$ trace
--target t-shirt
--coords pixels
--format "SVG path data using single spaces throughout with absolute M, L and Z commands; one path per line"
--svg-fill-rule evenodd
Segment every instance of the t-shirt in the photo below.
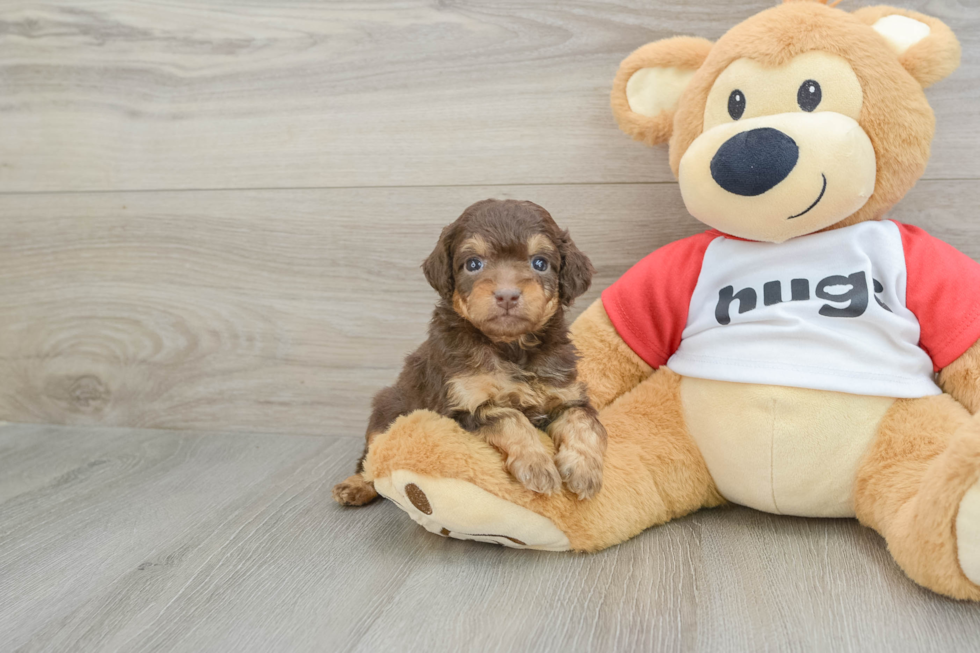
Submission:
M 906 398 L 941 394 L 933 374 L 955 360 L 980 338 L 980 264 L 919 228 L 883 220 L 810 235 L 777 244 L 741 240 L 713 230 L 669 244 L 647 256 L 602 294 L 603 306 L 622 339 L 654 369 L 663 365 L 682 375 L 716 380 L 830 390 L 854 394 Z

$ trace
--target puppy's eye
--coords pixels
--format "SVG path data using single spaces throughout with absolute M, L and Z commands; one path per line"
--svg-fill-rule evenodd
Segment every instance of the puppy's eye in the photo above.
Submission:
M 741 118 L 744 112 L 746 104 L 745 96 L 740 90 L 736 89 L 731 92 L 728 101 L 728 112 L 732 119 L 737 121 Z
M 475 257 L 469 259 L 465 262 L 464 267 L 468 272 L 477 272 L 483 268 L 483 261 L 480 259 Z
M 544 272 L 548 270 L 549 264 L 547 260 L 543 257 L 538 256 L 533 258 L 531 262 L 532 266 L 536 271 L 540 272 Z
M 801 109 L 807 112 L 811 112 L 815 110 L 822 100 L 822 91 L 819 83 L 813 80 L 807 80 L 798 89 L 797 101 Z

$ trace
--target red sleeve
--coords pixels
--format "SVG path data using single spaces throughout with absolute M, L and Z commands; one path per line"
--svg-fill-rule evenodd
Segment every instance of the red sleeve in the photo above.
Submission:
M 629 347 L 654 369 L 662 366 L 679 347 L 688 316 L 691 299 L 700 274 L 707 245 L 720 235 L 710 231 L 665 245 L 644 258 L 602 293 L 603 306 L 617 331 Z
M 980 339 L 980 264 L 948 244 L 931 236 L 918 227 L 898 224 L 902 237 L 907 273 L 906 305 L 920 323 L 920 346 L 930 355 L 936 371 L 948 366 Z

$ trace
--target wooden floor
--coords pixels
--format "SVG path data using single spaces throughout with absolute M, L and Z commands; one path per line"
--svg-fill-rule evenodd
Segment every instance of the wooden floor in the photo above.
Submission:
M 619 60 L 647 41 L 684 33 L 712 38 L 778 0 L 511 0 L 507 2 L 406 0 L 6 0 L 0 3 L 0 425 L 0 492 L 0 651 L 392 651 L 831 650 L 840 651 L 979 650 L 980 607 L 943 600 L 908 581 L 891 561 L 879 537 L 850 521 L 778 518 L 739 508 L 705 512 L 652 531 L 598 556 L 522 552 L 432 537 L 387 503 L 346 512 L 329 501 L 329 487 L 351 471 L 372 393 L 395 377 L 403 355 L 419 343 L 435 297 L 418 268 L 442 228 L 472 202 L 491 196 L 534 200 L 548 208 L 595 263 L 599 273 L 576 313 L 647 252 L 704 228 L 687 215 L 662 148 L 648 150 L 617 131 L 607 97 Z M 980 260 L 980 6 L 973 0 L 894 0 L 948 22 L 963 43 L 963 66 L 926 92 L 938 118 L 932 163 L 891 217 L 922 226 Z M 875 0 L 845 0 L 841 8 L 854 9 Z
M 650 531 L 622 545 L 595 555 L 520 551 L 432 536 L 385 501 L 360 509 L 342 509 L 328 500 L 330 485 L 346 471 L 361 442 L 353 438 L 8 425 L 0 428 L 0 644 L 3 651 L 467 651 L 856 651 L 977 651 L 980 616 L 977 606 L 939 598 L 909 581 L 890 559 L 879 536 L 849 520 L 811 520 L 772 516 L 740 508 L 707 511 Z

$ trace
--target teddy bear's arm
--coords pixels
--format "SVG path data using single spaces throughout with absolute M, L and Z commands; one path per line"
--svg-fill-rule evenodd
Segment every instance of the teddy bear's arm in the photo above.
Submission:
M 980 412 L 980 342 L 977 342 L 956 360 L 941 371 L 939 377 L 940 385 L 942 389 L 963 405 L 973 414 Z
M 586 383 L 591 401 L 597 409 L 601 409 L 637 385 L 653 373 L 653 369 L 636 354 L 623 340 L 615 329 L 599 299 L 583 312 L 571 326 L 571 335 L 580 356 L 578 367 L 579 378 Z

